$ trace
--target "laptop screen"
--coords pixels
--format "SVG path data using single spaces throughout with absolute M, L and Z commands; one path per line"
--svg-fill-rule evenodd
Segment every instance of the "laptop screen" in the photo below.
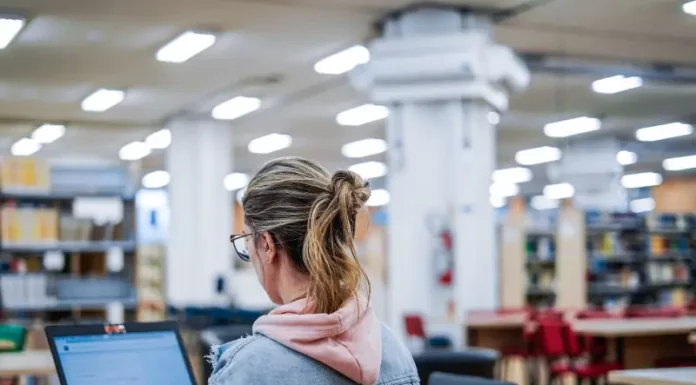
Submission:
M 192 385 L 176 334 L 172 331 L 158 331 L 127 334 L 68 336 L 55 338 L 55 345 L 67 385 L 147 385 L 156 384 L 179 385 Z

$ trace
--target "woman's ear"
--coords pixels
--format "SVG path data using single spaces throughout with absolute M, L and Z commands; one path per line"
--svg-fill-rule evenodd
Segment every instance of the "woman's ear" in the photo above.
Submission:
M 265 231 L 260 234 L 261 249 L 265 255 L 267 262 L 271 263 L 275 260 L 277 253 L 276 246 L 272 236 L 269 232 Z

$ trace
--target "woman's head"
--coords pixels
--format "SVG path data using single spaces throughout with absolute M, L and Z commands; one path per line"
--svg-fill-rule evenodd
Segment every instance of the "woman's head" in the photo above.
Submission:
M 251 180 L 242 201 L 245 219 L 245 231 L 252 235 L 247 240 L 252 262 L 261 283 L 273 302 L 283 303 L 289 287 L 282 287 L 286 283 L 303 279 L 306 283 L 306 294 L 313 305 L 312 311 L 318 313 L 330 313 L 335 311 L 359 291 L 362 283 L 366 284 L 369 292 L 369 283 L 357 258 L 353 241 L 358 213 L 370 196 L 369 186 L 361 177 L 351 171 L 339 171 L 331 175 L 322 167 L 311 161 L 300 158 L 280 158 L 267 163 Z

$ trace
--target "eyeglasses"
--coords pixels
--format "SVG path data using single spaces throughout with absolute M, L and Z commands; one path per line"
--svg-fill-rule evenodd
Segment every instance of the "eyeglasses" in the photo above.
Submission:
M 233 245 L 238 257 L 245 262 L 250 262 L 250 257 L 246 241 L 246 237 L 247 237 L 253 234 L 246 234 L 236 235 L 234 234 L 230 236 L 230 241 Z

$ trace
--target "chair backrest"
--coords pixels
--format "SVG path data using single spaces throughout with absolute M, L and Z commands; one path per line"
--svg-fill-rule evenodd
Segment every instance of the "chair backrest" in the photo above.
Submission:
M 540 319 L 538 323 L 537 340 L 538 338 L 537 347 L 540 353 L 547 357 L 558 357 L 566 354 L 566 348 L 563 335 L 564 331 L 565 323 L 559 320 L 547 319 Z
M 512 385 L 511 383 L 498 381 L 498 380 L 489 379 L 471 376 L 454 374 L 439 372 L 433 372 L 428 379 L 428 385 Z
M 564 323 L 562 328 L 563 340 L 564 345 L 566 354 L 571 357 L 576 357 L 580 356 L 583 352 L 583 347 L 580 343 L 580 340 L 570 324 L 568 323 Z
M 413 337 L 426 338 L 425 328 L 423 318 L 419 315 L 412 314 L 410 315 L 406 315 L 404 318 L 407 335 Z

